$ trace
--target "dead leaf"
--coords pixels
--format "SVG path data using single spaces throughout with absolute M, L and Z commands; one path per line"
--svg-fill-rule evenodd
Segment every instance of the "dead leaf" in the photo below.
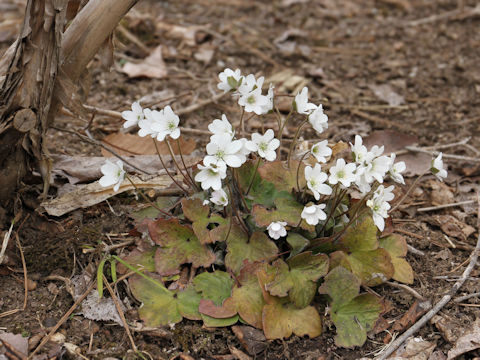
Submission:
M 162 45 L 159 45 L 153 50 L 151 54 L 142 61 L 138 63 L 127 62 L 121 70 L 131 78 L 142 77 L 154 78 L 159 79 L 164 78 L 167 74 L 166 64 L 165 63 L 162 56 Z
M 194 56 L 195 59 L 205 64 L 206 65 L 210 63 L 213 57 L 215 52 L 215 48 L 212 44 L 206 43 L 202 45 L 201 45 L 195 53 Z
M 165 22 L 158 21 L 156 24 L 157 31 L 158 30 L 167 32 L 164 36 L 176 39 L 181 39 L 186 45 L 190 46 L 194 46 L 197 44 L 197 40 L 200 40 L 198 34 L 200 31 L 205 29 L 205 26 L 195 25 L 187 26 L 183 26 L 165 23 Z
M 18 353 L 18 355 L 24 355 L 25 359 L 28 354 L 28 338 L 24 337 L 20 334 L 16 334 L 0 331 L 0 340 L 8 344 L 8 346 L 12 347 L 14 351 Z M 0 359 L 3 353 L 4 347 L 0 345 Z
M 282 0 L 281 5 L 281 7 L 289 7 L 295 4 L 301 4 L 309 2 L 311 0 Z
M 104 188 L 97 182 L 86 185 L 79 185 L 71 192 L 66 193 L 60 197 L 42 202 L 41 205 L 49 215 L 56 216 L 61 216 L 76 209 L 89 207 L 99 203 L 111 197 L 126 191 L 135 189 L 129 181 L 125 180 L 121 185 L 118 192 L 114 192 L 113 188 Z M 172 179 L 166 175 L 159 175 L 154 177 L 146 178 L 142 181 L 141 178 L 134 178 L 133 180 L 138 188 L 159 188 L 163 189 L 167 188 L 173 184 Z M 177 177 L 178 181 L 181 181 L 180 177 Z
M 133 155 L 155 155 L 157 154 L 154 143 L 150 137 L 140 137 L 136 135 L 126 133 L 119 133 L 121 132 L 111 134 L 102 139 L 103 143 L 111 147 L 120 155 L 132 156 Z M 183 155 L 188 155 L 192 153 L 196 146 L 195 140 L 191 139 L 185 139 L 182 135 L 179 139 L 180 146 Z M 164 142 L 160 142 L 155 140 L 161 154 L 165 155 L 169 154 L 168 145 Z M 168 140 L 175 154 L 179 154 L 177 142 L 173 140 Z M 111 157 L 114 155 L 103 148 L 101 150 L 103 156 L 107 157 Z
M 391 106 L 395 107 L 401 105 L 405 103 L 404 97 L 395 92 L 392 87 L 388 84 L 383 84 L 381 85 L 369 85 L 369 87 L 379 99 L 387 103 Z
M 406 359 L 413 360 L 428 360 L 436 346 L 436 343 L 426 341 L 419 337 L 415 338 L 411 338 L 397 350 L 387 359 L 396 360 L 402 360 Z
M 480 319 L 477 318 L 471 328 L 458 338 L 453 348 L 449 351 L 447 355 L 449 360 L 454 359 L 461 355 L 476 349 L 480 348 Z
M 232 355 L 234 355 L 237 360 L 252 360 L 252 358 L 238 349 L 233 346 L 230 346 L 229 348 Z
M 418 144 L 418 138 L 413 135 L 404 134 L 394 130 L 382 130 L 378 131 L 375 131 L 368 136 L 364 138 L 364 144 L 368 149 L 374 145 L 385 146 L 384 152 L 387 156 L 388 154 L 402 150 L 407 146 Z M 406 165 L 406 171 L 404 172 L 404 176 L 417 176 L 422 174 L 430 167 L 431 157 L 430 155 L 422 153 L 409 153 L 397 156 L 396 161 L 404 161 Z
M 471 226 L 460 221 L 451 215 L 432 215 L 427 221 L 432 224 L 440 227 L 446 235 L 465 240 L 469 236 L 475 232 L 475 228 Z
M 268 345 L 264 334 L 262 331 L 250 326 L 232 326 L 232 330 L 242 346 L 250 355 L 255 355 L 263 351 Z
M 392 331 L 387 334 L 384 339 L 384 343 L 390 342 L 391 338 L 391 333 L 398 332 L 402 332 L 409 327 L 415 323 L 417 319 L 425 313 L 431 306 L 430 302 L 426 301 L 427 302 L 420 302 L 416 300 L 406 313 L 403 315 L 401 319 L 397 320 L 394 324 L 391 329 Z
M 444 183 L 439 181 L 435 179 L 430 179 L 424 183 L 432 190 L 430 194 L 431 200 L 432 205 L 438 205 L 447 204 L 455 202 L 455 197 L 449 186 Z
M 453 344 L 459 338 L 462 328 L 460 323 L 455 319 L 450 317 L 446 318 L 445 316 L 435 315 L 430 321 L 440 332 L 443 338 L 447 341 Z

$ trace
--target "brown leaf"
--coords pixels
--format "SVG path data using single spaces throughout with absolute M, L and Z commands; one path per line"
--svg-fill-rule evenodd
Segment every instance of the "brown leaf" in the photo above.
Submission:
M 461 239 L 465 239 L 469 236 L 475 232 L 475 228 L 469 225 L 462 222 L 451 215 L 433 215 L 430 219 L 426 219 L 431 221 L 428 222 L 435 224 L 433 225 L 439 226 L 446 235 L 455 237 Z
M 263 351 L 267 346 L 267 342 L 265 337 L 262 331 L 250 326 L 233 326 L 232 330 L 242 346 L 250 355 L 255 355 Z
M 455 197 L 452 191 L 448 185 L 435 179 L 429 179 L 425 184 L 432 189 L 430 194 L 431 200 L 432 205 L 439 205 L 453 203 L 455 202 Z
M 400 348 L 390 357 L 387 359 L 404 360 L 408 359 L 411 360 L 424 360 L 429 358 L 436 346 L 436 343 L 426 341 L 421 338 L 412 338 L 407 341 L 405 345 Z
M 462 325 L 457 319 L 450 317 L 435 315 L 430 322 L 438 329 L 442 336 L 445 340 L 452 344 L 455 343 L 461 334 Z
M 107 136 L 102 140 L 103 143 L 111 147 L 120 155 L 125 155 L 129 156 L 136 155 L 155 155 L 157 154 L 154 143 L 150 137 L 142 137 L 131 134 L 125 134 L 120 132 L 118 133 L 114 133 Z M 192 153 L 196 146 L 196 141 L 193 139 L 185 139 L 182 135 L 179 139 L 181 150 L 183 155 L 187 155 Z M 155 140 L 161 154 L 163 155 L 170 154 L 167 145 L 164 141 L 160 142 Z M 177 142 L 174 140 L 168 139 L 169 142 L 175 154 L 179 154 Z M 112 157 L 113 155 L 102 147 L 102 155 L 106 157 Z
M 236 359 L 241 360 L 252 360 L 252 358 L 238 349 L 232 346 L 229 347 L 229 348 L 232 355 L 234 355 Z
M 400 95 L 388 84 L 377 85 L 371 84 L 369 87 L 379 99 L 387 103 L 391 106 L 395 107 L 405 103 L 404 97 Z
M 454 359 L 461 355 L 476 349 L 480 348 L 480 319 L 477 318 L 473 325 L 471 326 L 470 330 L 466 331 L 463 335 L 459 337 L 454 346 L 448 353 L 448 360 Z
M 131 78 L 142 77 L 154 78 L 159 79 L 164 78 L 167 74 L 166 64 L 165 63 L 162 56 L 162 46 L 160 45 L 153 50 L 151 54 L 142 61 L 138 63 L 127 62 L 121 70 Z
M 416 300 L 406 313 L 402 317 L 401 319 L 397 320 L 394 324 L 391 329 L 392 331 L 387 334 L 384 339 L 384 343 L 389 343 L 391 339 L 391 335 L 389 335 L 395 331 L 400 333 L 415 323 L 417 319 L 425 313 L 432 305 L 428 302 L 420 302 Z

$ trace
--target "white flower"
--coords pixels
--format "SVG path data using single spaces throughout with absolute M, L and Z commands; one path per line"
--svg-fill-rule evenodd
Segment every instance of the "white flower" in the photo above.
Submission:
M 255 88 L 255 89 L 241 96 L 238 100 L 238 104 L 244 107 L 245 112 L 253 112 L 258 115 L 263 114 L 263 109 L 269 105 L 269 99 L 265 96 L 261 94 L 261 88 Z
M 225 70 L 218 75 L 220 81 L 217 85 L 217 88 L 226 92 L 237 89 L 240 84 L 240 81 L 242 78 L 240 69 L 237 69 L 234 71 L 228 68 L 225 69 Z
M 363 142 L 362 137 L 356 134 L 355 138 L 355 142 L 354 144 L 350 143 L 353 156 L 355 162 L 360 165 L 363 165 L 367 155 L 368 151 L 366 147 L 362 144 Z
M 319 105 L 308 117 L 308 119 L 311 125 L 318 133 L 322 133 L 324 130 L 328 128 L 328 115 L 324 114 L 322 105 Z
M 300 114 L 310 115 L 317 107 L 316 105 L 312 103 L 308 103 L 308 89 L 309 88 L 305 87 L 301 90 L 301 92 L 296 95 L 294 100 L 296 111 Z
M 326 158 L 330 156 L 332 154 L 332 150 L 328 145 L 328 140 L 324 140 L 324 141 L 319 142 L 312 146 L 311 150 L 311 154 L 315 157 L 317 161 L 321 163 L 325 163 L 327 161 Z
M 272 222 L 267 228 L 269 236 L 273 239 L 277 240 L 281 237 L 283 237 L 287 235 L 287 231 L 286 231 L 285 227 L 287 224 L 287 222 Z
M 127 120 L 126 121 L 123 125 L 124 128 L 128 128 L 138 124 L 139 121 L 144 119 L 143 109 L 139 103 L 140 102 L 133 102 L 131 107 L 131 111 L 128 110 L 121 113 L 123 119 Z
M 204 191 L 210 188 L 214 190 L 220 190 L 222 186 L 221 182 L 226 176 L 226 166 L 224 162 L 212 163 L 207 165 L 204 160 L 205 167 L 201 164 L 197 165 L 200 172 L 196 174 L 194 181 L 201 182 L 201 186 Z
M 221 137 L 225 136 L 231 138 L 229 139 L 233 139 L 235 133 L 233 128 L 229 121 L 228 120 L 225 114 L 222 114 L 222 118 L 221 120 L 217 119 L 213 120 L 214 121 L 210 124 L 208 126 L 209 131 L 213 134 L 210 139 L 211 139 L 216 136 Z
M 228 197 L 224 190 L 223 189 L 219 189 L 212 192 L 210 200 L 213 203 L 220 206 L 227 206 L 228 204 Z
M 393 200 L 394 196 L 393 192 L 394 186 L 386 188 L 381 184 L 374 193 L 371 200 L 370 198 L 366 204 L 372 211 L 372 216 L 375 224 L 380 231 L 384 231 L 385 223 L 384 219 L 388 217 L 388 210 L 391 208 L 388 202 L 389 201 Z
M 326 206 L 326 204 L 322 204 L 316 205 L 315 204 L 310 206 L 305 206 L 301 214 L 301 218 L 305 220 L 309 225 L 317 225 L 320 220 L 326 220 L 327 216 L 325 212 L 323 210 Z
M 207 166 L 213 164 L 223 163 L 228 166 L 236 168 L 241 166 L 245 160 L 244 161 L 245 157 L 238 153 L 241 149 L 243 145 L 241 141 L 237 140 L 232 140 L 227 137 L 216 137 L 207 144 L 206 149 L 208 155 L 204 159 L 204 164 Z
M 406 170 L 406 165 L 403 161 L 395 163 L 396 154 L 392 153 L 390 157 L 390 165 L 389 172 L 388 172 L 391 178 L 396 182 L 405 185 L 405 182 L 403 177 L 401 173 Z
M 246 139 L 247 138 L 242 138 L 237 140 L 242 143 L 242 147 L 239 150 L 235 155 L 239 157 L 241 159 L 242 165 L 245 161 L 246 163 L 247 158 L 252 151 L 253 150 L 249 150 L 256 147 L 250 143 L 252 143 L 251 141 Z
M 354 180 L 355 182 L 356 176 L 354 172 L 356 169 L 356 165 L 353 163 L 346 164 L 345 159 L 341 158 L 337 160 L 336 164 L 330 168 L 330 172 L 329 183 L 333 185 L 337 184 L 339 181 L 344 187 L 349 187 Z
M 321 166 L 317 162 L 313 169 L 310 165 L 305 167 L 305 177 L 307 184 L 308 188 L 312 191 L 314 196 L 316 200 L 320 200 L 320 194 L 326 195 L 330 195 L 332 192 L 332 188 L 328 185 L 323 183 L 327 180 L 328 176 L 327 174 L 321 171 Z
M 262 88 L 264 80 L 263 76 L 257 79 L 255 77 L 253 74 L 249 74 L 249 75 L 243 78 L 241 84 L 238 88 L 238 94 L 242 96 L 244 96 L 256 89 L 260 89 L 260 93 Z
M 259 156 L 266 159 L 268 161 L 274 161 L 276 158 L 276 154 L 275 150 L 280 146 L 280 141 L 274 137 L 274 133 L 272 129 L 268 129 L 263 136 L 257 133 L 252 134 L 252 141 L 246 143 L 246 146 L 252 151 L 257 151 Z
M 446 178 L 448 174 L 446 169 L 444 169 L 444 166 L 442 158 L 443 154 L 440 152 L 438 156 L 434 159 L 432 160 L 431 165 L 431 172 L 436 176 L 438 180 L 443 181 L 443 178 Z
M 379 183 L 383 183 L 384 178 L 390 167 L 390 159 L 386 156 L 381 156 L 372 160 L 368 165 L 361 167 L 358 172 L 362 173 L 368 183 L 372 183 L 376 179 Z
M 173 139 L 178 139 L 180 135 L 180 129 L 178 128 L 179 122 L 179 118 L 173 111 L 170 106 L 166 106 L 161 112 L 163 116 L 162 117 L 161 121 L 155 122 L 151 125 L 151 129 L 157 132 L 157 141 L 163 141 L 168 135 Z
M 105 164 L 101 167 L 101 171 L 103 175 L 99 180 L 100 185 L 103 187 L 108 187 L 112 185 L 115 192 L 118 191 L 120 186 L 124 179 L 126 173 L 123 168 L 123 163 L 120 159 L 115 164 L 108 160 L 106 160 Z
M 166 106 L 163 110 L 159 111 L 147 109 L 144 110 L 145 118 L 146 119 L 140 120 L 138 124 L 140 128 L 138 134 L 142 137 L 149 135 L 153 138 L 157 138 L 158 141 L 164 141 L 167 135 L 176 140 L 180 135 L 180 129 L 178 128 L 179 118 L 173 111 L 170 106 Z
M 262 106 L 262 114 L 266 114 L 270 111 L 273 110 L 273 105 L 274 91 L 274 87 L 272 83 L 270 83 L 268 91 L 266 97 L 268 101 L 266 105 Z

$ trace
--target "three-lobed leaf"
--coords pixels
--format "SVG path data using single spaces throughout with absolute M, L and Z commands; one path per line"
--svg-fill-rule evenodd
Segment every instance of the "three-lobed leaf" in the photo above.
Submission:
M 406 240 L 401 236 L 397 234 L 394 234 L 387 237 L 383 238 L 379 240 L 380 247 L 384 249 L 389 253 L 394 270 L 393 279 L 404 283 L 411 284 L 413 283 L 414 279 L 413 269 L 412 268 L 405 259 L 408 250 Z

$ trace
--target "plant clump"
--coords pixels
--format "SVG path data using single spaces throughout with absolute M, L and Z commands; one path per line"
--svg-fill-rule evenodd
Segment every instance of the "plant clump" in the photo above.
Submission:
M 318 134 L 328 128 L 328 118 L 322 106 L 309 102 L 307 86 L 294 97 L 289 115 L 283 116 L 275 105 L 274 87 L 270 85 L 266 93 L 262 90 L 264 78 L 241 74 L 240 70 L 225 69 L 219 76 L 218 88 L 233 95 L 240 107 L 239 125 L 235 128 L 224 113 L 208 126 L 211 136 L 202 161 L 192 168 L 180 165 L 173 154 L 170 142 L 166 141 L 183 182 L 171 177 L 184 194 L 178 206 L 170 211 L 161 210 L 155 219 L 147 220 L 149 236 L 152 242 L 118 261 L 137 273 L 128 280 L 134 296 L 143 303 L 138 312 L 147 326 L 164 326 L 180 322 L 183 318 L 202 321 L 208 327 L 230 326 L 240 321 L 263 330 L 267 339 L 283 339 L 292 335 L 316 337 L 322 332 L 322 317 L 329 316 L 336 328 L 335 344 L 345 347 L 361 346 L 383 309 L 382 299 L 369 293 L 361 293 L 361 286 L 375 286 L 392 279 L 405 283 L 413 283 L 413 270 L 405 259 L 407 248 L 404 238 L 384 232 L 394 196 L 394 185 L 384 185 L 386 180 L 404 185 L 402 173 L 406 168 L 404 162 L 395 162 L 395 154 L 384 154 L 384 147 L 376 145 L 368 150 L 359 134 L 349 146 L 320 141 L 305 151 L 296 151 L 296 145 L 301 129 L 309 124 Z M 140 103 L 134 102 L 131 111 L 122 112 L 128 126 L 139 126 L 139 135 L 163 141 L 169 139 L 176 140 L 179 148 L 179 119 L 168 105 L 160 111 L 141 108 Z M 276 115 L 278 127 L 247 136 L 244 129 L 248 120 L 254 116 L 262 117 L 268 114 Z M 118 187 L 124 176 L 130 181 L 121 164 L 107 163 L 102 169 L 104 176 L 100 181 L 101 185 Z M 282 153 L 283 133 L 286 123 L 301 120 L 287 154 Z M 432 172 L 441 179 L 447 175 L 440 156 L 432 161 Z

